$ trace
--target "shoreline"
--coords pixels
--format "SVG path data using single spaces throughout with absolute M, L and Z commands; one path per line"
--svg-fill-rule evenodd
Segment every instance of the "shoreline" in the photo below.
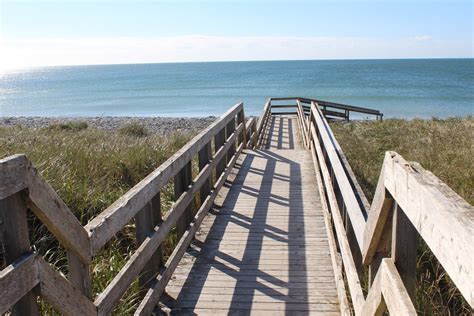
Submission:
M 0 128 L 5 127 L 10 127 L 21 126 L 40 129 L 55 124 L 62 124 L 84 122 L 90 127 L 108 131 L 118 130 L 125 125 L 132 123 L 138 123 L 142 125 L 151 132 L 157 134 L 165 134 L 171 132 L 188 132 L 201 130 L 208 126 L 218 118 L 217 116 L 197 117 L 114 117 L 110 116 L 100 117 L 32 117 L 21 116 L 23 117 L 0 117 Z

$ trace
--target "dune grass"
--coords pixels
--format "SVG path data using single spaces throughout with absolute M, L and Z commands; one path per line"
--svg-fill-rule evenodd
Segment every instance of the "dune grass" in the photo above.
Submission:
M 73 122 L 58 123 L 54 123 L 47 127 L 46 129 L 51 130 L 62 131 L 60 130 L 78 131 L 83 130 L 88 128 L 88 126 L 87 122 L 81 121 L 76 122 L 72 121 Z
M 126 136 L 139 137 L 145 137 L 149 135 L 150 135 L 150 133 L 146 127 L 137 122 L 131 122 L 124 125 L 119 129 L 119 133 Z
M 418 119 L 408 121 L 395 119 L 380 121 L 341 123 L 332 123 L 331 126 L 335 135 L 348 159 L 351 166 L 369 201 L 373 198 L 384 156 L 385 151 L 391 150 L 400 153 L 407 161 L 417 161 L 426 169 L 431 171 L 472 205 L 474 201 L 474 170 L 473 166 L 474 148 L 474 117 L 459 118 L 422 120 Z M 420 314 L 431 315 L 453 315 L 470 314 L 471 310 L 468 305 L 424 242 L 419 242 L 417 269 L 417 290 L 416 305 Z
M 0 157 L 5 157 L 13 154 L 22 153 L 26 154 L 47 181 L 65 202 L 83 225 L 102 211 L 162 163 L 188 141 L 192 135 L 185 133 L 172 133 L 165 136 L 154 135 L 137 125 L 131 127 L 127 125 L 116 132 L 99 130 L 90 128 L 83 121 L 74 123 L 56 124 L 40 129 L 21 127 L 0 128 Z M 123 266 L 136 248 L 133 221 L 99 252 L 92 262 L 93 295 L 102 291 Z M 64 250 L 36 217 L 30 213 L 29 220 L 31 238 L 34 248 L 61 271 L 67 273 L 67 262 Z M 121 303 L 115 310 L 116 314 L 129 314 L 132 308 L 136 305 L 138 296 L 138 284 L 135 283 L 123 298 Z M 168 185 L 162 192 L 163 209 L 167 210 L 174 200 L 172 186 Z M 43 302 L 40 306 L 45 314 L 53 314 L 53 309 Z M 172 250 L 173 241 L 168 239 L 166 252 Z

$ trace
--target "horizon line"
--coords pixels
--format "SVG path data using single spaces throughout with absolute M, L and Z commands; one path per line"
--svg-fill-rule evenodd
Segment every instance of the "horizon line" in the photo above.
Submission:
M 166 61 L 162 62 L 158 61 L 154 62 L 141 62 L 113 63 L 71 64 L 43 65 L 25 66 L 6 68 L 3 69 L 4 72 L 19 70 L 34 69 L 43 68 L 66 67 L 95 66 L 109 66 L 132 65 L 143 65 L 166 64 L 184 64 L 207 63 L 227 63 L 250 62 L 288 62 L 295 61 L 293 62 L 304 61 L 368 61 L 372 60 L 376 61 L 381 60 L 430 60 L 463 59 L 474 59 L 474 55 L 470 57 L 413 57 L 391 58 L 336 58 L 308 59 L 279 59 L 257 60 L 259 59 L 251 60 L 228 60 L 196 61 L 172 61 L 174 62 Z

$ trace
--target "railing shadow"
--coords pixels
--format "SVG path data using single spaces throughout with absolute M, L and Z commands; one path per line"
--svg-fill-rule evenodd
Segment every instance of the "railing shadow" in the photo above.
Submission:
M 295 136 L 293 128 L 293 118 L 289 116 L 272 116 L 268 124 L 266 138 L 265 136 L 264 148 L 269 149 L 295 149 Z
M 211 270 L 217 270 L 234 279 L 235 283 L 220 286 L 232 288 L 224 290 L 232 296 L 229 306 L 230 310 L 238 310 L 242 314 L 250 313 L 254 303 L 259 306 L 259 299 L 255 302 L 256 297 L 261 295 L 271 297 L 271 301 L 285 302 L 285 311 L 289 314 L 295 310 L 295 303 L 298 310 L 308 310 L 307 274 L 304 226 L 302 222 L 303 208 L 303 200 L 301 188 L 301 169 L 300 164 L 273 153 L 266 151 L 257 151 L 246 156 L 239 168 L 239 173 L 233 183 L 227 183 L 235 189 L 229 192 L 220 211 L 215 209 L 216 217 L 203 244 L 196 239 L 187 254 L 196 258 L 190 271 L 175 302 L 168 302 L 173 310 L 179 313 L 180 307 L 190 311 L 195 308 L 202 293 Z M 227 229 L 230 225 L 244 228 L 248 233 L 240 260 L 230 251 L 220 250 Z M 252 216 L 241 214 L 236 206 L 239 198 L 244 195 L 256 198 L 255 206 L 250 206 L 246 211 L 253 209 Z M 272 190 L 275 179 L 287 183 L 284 187 L 289 189 L 288 197 L 280 196 Z M 279 224 L 287 222 L 287 230 L 267 224 L 272 212 L 272 207 L 278 208 L 275 215 Z M 276 179 L 277 164 L 289 164 L 289 176 L 282 175 Z M 282 253 L 288 253 L 286 276 L 276 272 L 280 269 Z M 250 174 L 261 177 L 260 185 L 257 189 L 255 182 L 252 187 L 244 182 Z M 262 255 L 263 245 L 270 240 L 281 252 L 266 247 L 266 255 Z M 256 159 L 265 159 L 263 170 L 251 166 Z M 236 245 L 228 247 L 230 241 L 226 239 L 226 249 L 233 249 Z

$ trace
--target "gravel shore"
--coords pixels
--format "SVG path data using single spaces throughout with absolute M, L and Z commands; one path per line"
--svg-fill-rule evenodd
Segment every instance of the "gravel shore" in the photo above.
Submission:
M 181 131 L 184 132 L 201 130 L 209 125 L 218 118 L 210 115 L 209 117 L 186 118 L 166 117 L 72 117 L 68 118 L 56 117 L 0 117 L 0 127 L 9 127 L 19 125 L 34 128 L 41 128 L 46 127 L 52 124 L 56 124 L 72 122 L 85 122 L 91 127 L 106 130 L 114 130 L 133 122 L 138 122 L 144 126 L 153 133 L 164 134 L 171 132 Z

